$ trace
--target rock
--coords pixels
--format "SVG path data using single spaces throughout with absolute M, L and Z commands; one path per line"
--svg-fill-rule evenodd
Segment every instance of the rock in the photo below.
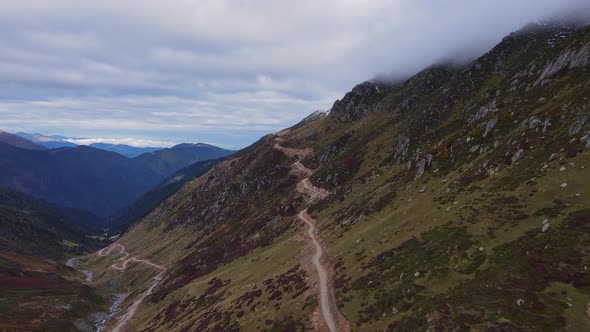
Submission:
M 470 122 L 468 123 L 473 123 L 483 119 L 487 114 L 498 111 L 497 110 L 497 109 L 495 101 L 491 101 L 488 105 L 480 107 L 480 108 L 476 113 L 476 114 L 471 117 L 468 121 Z
M 481 252 L 485 250 L 485 248 L 483 247 L 479 247 L 479 251 Z
M 567 183 L 563 183 L 559 186 L 562 188 L 568 187 L 567 186 L 568 184 Z
M 410 139 L 408 136 L 402 135 L 398 137 L 396 145 L 394 151 L 394 159 L 396 160 L 397 164 L 399 164 L 403 158 L 404 158 L 408 151 L 410 143 Z
M 566 168 L 567 167 L 563 166 L 558 170 L 563 171 L 567 170 L 566 169 Z
M 519 128 L 520 130 L 529 129 L 538 131 L 537 127 L 541 126 L 542 122 L 540 118 L 535 116 L 531 116 L 531 117 L 525 119 L 521 124 Z
M 546 224 L 548 221 L 548 219 L 544 219 L 542 222 L 542 225 Z
M 427 187 L 426 186 L 422 187 L 419 191 L 420 193 L 424 193 L 425 192 Z
M 496 125 L 498 121 L 498 117 L 494 117 L 486 122 L 484 128 L 485 131 L 484 132 L 483 137 L 485 138 L 491 131 Z
M 545 223 L 542 227 L 541 231 L 543 232 L 543 233 L 547 231 L 550 226 L 550 224 L 549 223 Z
M 552 153 L 549 158 L 549 161 L 552 161 L 556 159 L 557 158 L 557 154 L 556 153 Z
M 395 315 L 399 313 L 399 310 L 396 308 L 392 308 L 392 314 Z
M 583 126 L 586 122 L 588 119 L 588 115 L 581 115 L 579 116 L 578 116 L 572 125 L 569 129 L 569 133 L 571 137 L 572 136 L 578 134 L 581 130 Z
M 424 173 L 425 172 L 425 168 L 427 164 L 427 160 L 423 159 L 422 159 L 416 164 L 417 169 L 415 177 L 415 180 L 419 179 Z
M 426 159 L 426 165 L 427 167 L 431 167 L 432 166 L 433 158 L 432 154 L 427 154 Z
M 415 277 L 419 277 L 420 276 L 420 272 L 418 271 L 416 271 L 414 275 Z
M 514 163 L 520 160 L 524 155 L 524 151 L 523 149 L 519 149 L 512 158 L 512 163 Z
M 517 305 L 518 306 L 519 306 L 523 305 L 525 301 L 523 299 L 519 299 L 516 301 Z
M 367 81 L 356 86 L 344 96 L 342 100 L 337 100 L 333 105 L 328 116 L 338 122 L 348 122 L 356 120 L 373 111 L 376 103 L 391 90 L 391 87 L 386 85 Z

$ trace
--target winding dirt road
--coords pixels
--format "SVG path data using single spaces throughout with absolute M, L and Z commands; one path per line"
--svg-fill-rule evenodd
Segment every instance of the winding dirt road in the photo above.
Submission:
M 334 319 L 333 310 L 335 303 L 331 303 L 331 299 L 332 299 L 328 285 L 328 274 L 326 270 L 322 265 L 320 260 L 323 254 L 322 248 L 316 236 L 315 220 L 307 213 L 307 208 L 298 214 L 298 218 L 300 219 L 309 225 L 308 234 L 312 240 L 316 250 L 314 255 L 312 261 L 318 273 L 320 285 L 320 300 L 321 310 L 328 329 L 333 332 L 337 331 L 336 324 L 336 320 Z
M 163 278 L 166 271 L 165 267 L 154 263 L 145 259 L 139 259 L 135 257 L 127 258 L 129 254 L 126 250 L 124 245 L 118 243 L 102 249 L 97 254 L 102 257 L 109 255 L 116 246 L 120 249 L 120 254 L 125 255 L 118 259 L 119 263 L 114 263 L 110 266 L 117 271 L 123 271 L 127 268 L 129 263 L 143 263 L 161 271 L 157 275 L 153 277 L 147 289 L 135 300 L 131 306 L 129 306 L 125 314 L 120 318 L 118 324 L 111 330 L 114 332 L 120 332 L 123 328 L 133 317 L 141 304 L 153 291 L 153 290 Z
M 307 232 L 315 248 L 315 253 L 311 260 L 318 274 L 319 279 L 320 307 L 323 319 L 327 327 L 331 332 L 344 331 L 350 331 L 349 325 L 345 322 L 345 318 L 338 310 L 329 278 L 330 274 L 326 268 L 322 263 L 323 251 L 321 244 L 316 233 L 316 222 L 308 213 L 308 209 L 306 208 L 298 214 L 298 218 L 307 224 L 309 227 Z M 291 165 L 294 174 L 305 176 L 296 186 L 296 190 L 307 197 L 310 203 L 324 198 L 329 195 L 328 191 L 313 185 L 309 178 L 315 171 L 305 167 L 299 160 Z M 286 148 L 277 143 L 272 148 L 281 151 L 289 156 L 297 156 L 298 159 L 302 159 L 312 154 L 313 150 L 308 148 L 303 149 Z M 281 141 L 285 141 L 281 137 Z

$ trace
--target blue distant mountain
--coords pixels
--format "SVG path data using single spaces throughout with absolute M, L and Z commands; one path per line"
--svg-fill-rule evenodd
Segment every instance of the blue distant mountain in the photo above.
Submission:
M 62 207 L 88 211 L 101 217 L 106 217 L 130 204 L 154 186 L 179 170 L 200 161 L 222 158 L 234 152 L 206 144 L 182 144 L 169 148 L 144 153 L 134 158 L 129 158 L 117 153 L 87 146 L 68 147 L 53 149 L 34 149 L 15 146 L 15 142 L 7 140 L 0 143 L 0 187 L 4 187 L 42 199 Z
M 53 149 L 65 147 L 74 147 L 79 145 L 67 140 L 72 138 L 61 135 L 46 135 L 38 133 L 34 133 L 18 132 L 17 135 L 34 143 L 42 146 L 48 149 Z M 163 149 L 162 147 L 136 147 L 123 144 L 93 143 L 88 146 L 107 151 L 114 152 L 129 158 L 133 158 L 145 153 L 152 152 Z
M 52 136 L 48 136 L 38 133 L 17 132 L 16 135 L 43 146 L 48 149 L 52 149 L 66 147 L 74 147 L 78 145 L 64 140 L 68 137 L 65 137 L 57 135 Z M 59 136 L 61 138 L 55 138 Z
M 113 152 L 120 154 L 129 158 L 133 158 L 138 156 L 142 154 L 157 151 L 164 148 L 158 147 L 137 147 L 121 144 L 96 143 L 94 143 L 89 145 L 89 146 L 100 149 Z
M 45 150 L 46 147 L 40 144 L 34 142 L 30 140 L 17 135 L 0 130 L 0 142 L 20 148 L 32 150 Z

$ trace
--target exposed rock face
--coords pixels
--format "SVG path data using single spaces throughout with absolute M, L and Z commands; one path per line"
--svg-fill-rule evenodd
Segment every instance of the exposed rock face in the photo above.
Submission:
M 523 149 L 519 149 L 515 154 L 512 159 L 512 163 L 514 163 L 520 160 L 524 155 L 524 151 Z
M 480 109 L 476 112 L 477 113 L 470 118 L 468 119 L 469 123 L 473 123 L 483 119 L 484 118 L 490 113 L 498 111 L 495 102 L 491 102 L 491 103 L 485 106 L 480 107 Z
M 331 109 L 330 116 L 337 122 L 348 122 L 356 120 L 371 112 L 374 108 L 372 106 L 382 99 L 391 89 L 389 86 L 367 81 L 354 87 L 351 91 L 346 94 L 342 100 L 337 100 Z
M 402 135 L 398 138 L 394 153 L 394 158 L 396 161 L 398 165 L 408 152 L 409 147 L 410 143 L 410 139 L 408 136 Z
M 587 65 L 590 61 L 590 43 L 587 43 L 580 48 L 575 50 L 569 48 L 562 52 L 556 60 L 549 62 L 535 83 L 535 85 L 546 84 L 548 79 L 559 72 L 563 70 L 571 69 L 577 67 Z

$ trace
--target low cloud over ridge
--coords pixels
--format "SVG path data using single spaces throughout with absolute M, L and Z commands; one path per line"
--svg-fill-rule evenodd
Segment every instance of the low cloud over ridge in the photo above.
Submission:
M 574 11 L 588 11 L 588 1 L 574 0 L 469 1 L 465 0 L 435 1 L 365 1 L 343 0 L 286 2 L 280 1 L 167 1 L 111 0 L 75 2 L 63 0 L 0 2 L 0 34 L 3 42 L 0 46 L 0 128 L 8 130 L 38 131 L 88 137 L 136 137 L 165 142 L 206 141 L 232 148 L 245 146 L 261 135 L 290 125 L 316 109 L 326 109 L 355 84 L 381 73 L 408 75 L 442 58 L 458 54 L 464 57 L 474 57 L 494 45 L 505 35 L 530 22 Z

